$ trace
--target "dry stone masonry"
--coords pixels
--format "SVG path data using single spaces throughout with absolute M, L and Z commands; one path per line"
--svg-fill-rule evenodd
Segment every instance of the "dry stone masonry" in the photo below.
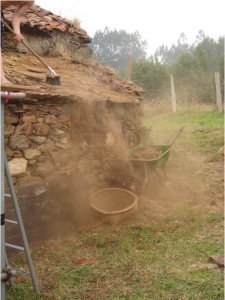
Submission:
M 137 143 L 137 127 L 135 115 L 138 108 L 136 103 L 116 103 L 108 101 L 103 102 L 99 101 L 94 102 L 71 100 L 54 97 L 46 100 L 44 96 L 40 96 L 36 99 L 28 99 L 16 101 L 5 105 L 5 125 L 4 129 L 5 145 L 5 151 L 13 181 L 16 187 L 37 183 L 47 179 L 65 174 L 69 175 L 76 172 L 85 176 L 85 181 L 87 188 L 93 190 L 106 184 L 104 178 L 106 173 L 111 171 L 115 166 L 115 162 L 119 155 L 126 151 Z

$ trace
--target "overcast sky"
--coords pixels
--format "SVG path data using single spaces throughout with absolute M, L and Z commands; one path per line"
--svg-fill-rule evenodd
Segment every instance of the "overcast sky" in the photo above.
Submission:
M 137 30 L 140 34 L 143 40 L 145 39 L 148 44 L 147 54 L 149 56 L 154 53 L 157 48 L 162 45 L 170 46 L 177 43 L 181 33 L 184 32 L 187 38 L 188 43 L 191 44 L 194 42 L 199 30 L 203 30 L 207 36 L 211 37 L 216 40 L 224 34 L 225 26 L 225 0 L 190 0 L 186 1 L 178 0 L 122 0 L 67 0 L 62 1 L 44 0 L 36 0 L 35 3 L 43 8 L 63 17 L 70 19 L 78 18 L 81 22 L 81 26 L 92 38 L 97 30 L 104 30 L 107 25 L 109 29 L 126 30 L 129 34 Z

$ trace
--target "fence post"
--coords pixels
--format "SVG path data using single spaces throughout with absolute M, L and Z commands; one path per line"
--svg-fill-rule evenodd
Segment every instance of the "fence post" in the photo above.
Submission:
M 171 88 L 172 102 L 172 110 L 175 114 L 176 110 L 176 98 L 174 86 L 173 74 L 170 74 L 171 84 Z
M 219 72 L 215 72 L 215 77 L 216 89 L 216 93 L 217 103 L 218 109 L 221 113 L 222 111 L 222 101 L 221 92 L 220 81 Z
M 127 66 L 128 78 L 129 83 L 130 81 L 130 54 L 131 53 L 127 52 Z

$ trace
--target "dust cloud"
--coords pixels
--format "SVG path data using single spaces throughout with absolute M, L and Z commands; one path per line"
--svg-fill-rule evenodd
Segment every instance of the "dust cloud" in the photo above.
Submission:
M 124 136 L 123 124 L 124 120 L 119 119 L 117 115 L 107 108 L 107 103 L 90 101 L 83 103 L 76 103 L 72 115 L 72 120 L 71 137 L 73 144 L 73 148 L 71 152 L 70 158 L 73 164 L 73 169 L 68 177 L 71 183 L 71 187 L 65 191 L 67 200 L 62 200 L 64 209 L 68 211 L 66 219 L 67 223 L 71 222 L 76 229 L 83 226 L 87 226 L 98 221 L 95 217 L 89 203 L 91 195 L 99 190 L 111 187 L 118 187 L 122 183 L 123 186 L 124 177 L 115 183 L 114 174 L 126 172 L 131 168 L 130 164 L 128 160 L 129 145 Z M 118 115 L 123 112 L 117 111 Z

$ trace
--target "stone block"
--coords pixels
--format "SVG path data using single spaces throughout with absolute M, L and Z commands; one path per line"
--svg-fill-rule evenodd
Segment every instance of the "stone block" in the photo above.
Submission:
M 43 123 L 39 123 L 35 124 L 35 133 L 38 135 L 47 135 L 49 133 L 50 129 L 50 128 L 47 124 Z
M 18 122 L 18 117 L 14 116 L 10 116 L 6 115 L 4 118 L 4 123 L 7 124 L 17 124 Z
M 42 144 L 39 148 L 40 151 L 46 153 L 44 152 L 51 153 L 53 151 L 55 151 L 57 149 L 54 142 L 52 140 L 48 140 L 43 144 Z
M 14 154 L 14 158 L 23 158 L 23 156 L 21 152 L 19 151 L 15 151 Z
M 14 153 L 14 151 L 9 148 L 6 148 L 5 153 L 7 158 L 9 158 L 13 157 Z
M 14 134 L 10 136 L 9 141 L 9 147 L 14 150 L 26 150 L 29 146 L 29 141 L 26 136 Z
M 61 130 L 62 129 L 55 128 L 53 132 L 53 134 L 60 137 L 64 137 L 66 135 L 65 131 Z
M 11 176 L 19 177 L 25 175 L 27 166 L 27 160 L 23 158 L 15 158 L 9 162 L 8 163 L 9 168 Z
M 38 145 L 41 145 L 45 143 L 47 139 L 46 137 L 40 136 L 32 136 L 28 138 L 30 139 L 29 140 Z
M 27 149 L 23 151 L 23 156 L 24 154 L 25 159 L 30 160 L 34 160 L 38 159 L 41 154 L 41 152 L 39 150 L 35 149 Z
M 46 115 L 45 117 L 44 115 L 44 120 L 46 124 L 50 125 L 51 124 L 56 124 L 57 123 L 57 119 L 56 119 L 55 115 Z
M 34 115 L 25 115 L 22 117 L 23 123 L 36 123 L 37 121 L 36 116 Z
M 32 123 L 25 123 L 25 124 L 17 126 L 15 132 L 15 134 L 22 135 L 31 135 L 33 131 L 33 127 Z
M 15 130 L 15 126 L 14 126 L 10 124 L 5 124 L 4 127 L 4 137 L 8 137 L 12 134 L 14 134 Z

